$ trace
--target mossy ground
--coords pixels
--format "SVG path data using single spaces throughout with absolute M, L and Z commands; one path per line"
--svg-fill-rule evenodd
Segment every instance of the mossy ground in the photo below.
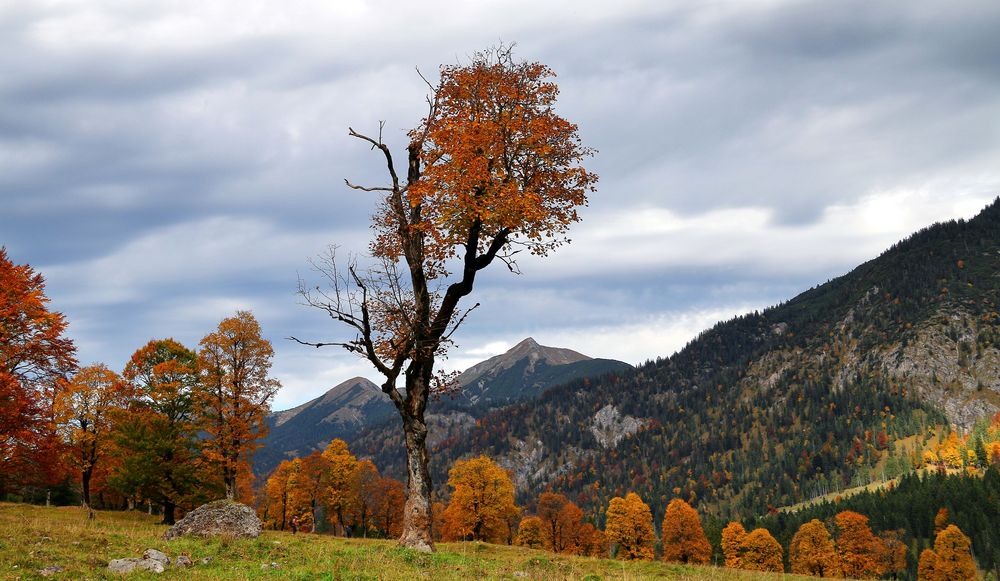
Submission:
M 157 548 L 172 557 L 183 554 L 197 562 L 208 556 L 211 562 L 182 570 L 169 568 L 165 574 L 133 573 L 128 578 L 241 579 L 403 580 L 414 579 L 589 579 L 709 579 L 751 581 L 779 579 L 779 575 L 749 573 L 710 567 L 689 567 L 656 562 L 639 563 L 557 555 L 542 551 L 479 543 L 440 543 L 436 554 L 422 554 L 400 548 L 395 541 L 334 538 L 330 536 L 267 531 L 257 540 L 193 539 L 161 540 L 166 527 L 156 524 L 158 518 L 139 513 L 97 511 L 95 520 L 88 520 L 85 511 L 74 507 L 52 508 L 0 502 L 0 579 L 36 579 L 45 566 L 59 566 L 65 569 L 49 579 L 100 579 L 117 578 L 105 569 L 111 558 L 139 557 L 146 548 Z

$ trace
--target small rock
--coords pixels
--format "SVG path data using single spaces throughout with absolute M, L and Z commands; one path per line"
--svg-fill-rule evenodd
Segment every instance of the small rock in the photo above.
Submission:
M 211 563 L 212 559 L 211 557 L 205 557 L 200 560 L 200 561 L 202 565 L 207 565 Z
M 179 567 L 189 567 L 193 565 L 192 560 L 188 556 L 184 555 L 180 555 L 175 558 L 175 565 Z
M 513 573 L 513 577 L 520 578 L 525 578 L 529 576 L 529 573 L 528 573 L 524 571 L 516 571 Z
M 47 566 L 39 571 L 40 575 L 45 577 L 53 575 L 64 571 L 64 568 L 61 566 Z
M 150 548 L 145 550 L 142 557 L 143 559 L 156 561 L 161 563 L 164 567 L 170 564 L 170 560 L 168 556 L 164 553 L 158 550 Z
M 142 559 L 137 561 L 135 568 L 137 570 L 143 570 L 155 573 L 163 573 L 165 570 L 164 564 L 159 561 L 148 559 Z
M 109 562 L 108 569 L 110 572 L 124 574 L 130 573 L 136 569 L 136 565 L 141 560 L 134 558 L 125 558 L 123 559 L 115 559 Z

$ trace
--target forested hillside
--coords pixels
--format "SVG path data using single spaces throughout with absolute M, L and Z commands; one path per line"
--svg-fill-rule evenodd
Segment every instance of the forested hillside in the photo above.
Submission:
M 598 522 L 609 499 L 631 490 L 650 500 L 655 516 L 674 495 L 690 500 L 704 513 L 724 518 L 758 514 L 871 479 L 874 466 L 895 447 L 891 443 L 945 422 L 968 427 L 977 418 L 994 414 L 1000 406 L 1000 324 L 995 307 L 1000 283 L 1000 204 L 998 200 L 971 221 L 952 221 L 924 229 L 846 275 L 823 284 L 783 304 L 722 323 L 700 335 L 676 355 L 595 380 L 579 380 L 551 389 L 538 399 L 494 411 L 460 434 L 438 443 L 432 456 L 434 480 L 439 489 L 453 460 L 485 452 L 512 470 L 521 493 L 548 487 L 570 495 Z M 392 441 L 358 450 L 393 470 Z M 898 450 L 910 465 L 920 462 L 917 449 Z

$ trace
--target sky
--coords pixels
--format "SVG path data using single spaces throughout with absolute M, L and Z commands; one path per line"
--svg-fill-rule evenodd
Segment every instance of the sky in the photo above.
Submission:
M 584 144 L 599 150 L 586 166 L 601 178 L 567 245 L 546 259 L 523 259 L 519 276 L 499 266 L 484 273 L 471 300 L 481 304 L 459 332 L 445 368 L 461 370 L 532 335 L 540 343 L 634 363 L 669 355 L 713 323 L 791 298 L 878 255 L 894 242 L 935 221 L 972 217 L 1000 191 L 1000 2 L 790 1 L 765 0 L 723 2 L 479 0 L 461 1 L 99 1 L 0 0 L 0 243 L 16 263 L 29 263 L 45 276 L 52 307 L 66 315 L 83 364 L 101 361 L 119 370 L 134 350 L 153 338 L 172 337 L 192 347 L 236 309 L 252 309 L 275 348 L 273 375 L 283 383 L 273 407 L 290 408 L 355 375 L 379 379 L 366 362 L 333 348 L 316 350 L 285 339 L 344 340 L 352 336 L 296 297 L 297 280 L 321 283 L 309 262 L 333 243 L 344 253 L 365 253 L 376 197 L 344 187 L 344 179 L 379 186 L 385 169 L 377 155 L 347 135 L 348 127 L 373 134 L 385 120 L 384 140 L 398 152 L 425 111 L 425 87 L 415 69 L 434 79 L 440 65 L 466 63 L 470 54 L 501 42 L 516 43 L 516 57 L 549 65 L 559 75 L 558 113 L 578 125 Z

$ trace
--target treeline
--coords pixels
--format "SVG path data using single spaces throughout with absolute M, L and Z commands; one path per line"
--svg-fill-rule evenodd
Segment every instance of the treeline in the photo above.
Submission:
M 815 519 L 826 522 L 845 509 L 868 515 L 874 527 L 883 531 L 899 531 L 899 539 L 907 549 L 907 578 L 915 577 L 920 556 L 924 550 L 932 547 L 938 533 L 948 524 L 954 524 L 969 537 L 973 554 L 982 570 L 993 572 L 994 578 L 1000 577 L 1000 471 L 1000 463 L 993 465 L 981 476 L 964 473 L 948 474 L 942 469 L 936 469 L 922 475 L 914 473 L 903 476 L 894 485 L 882 490 L 861 492 L 845 498 L 818 503 L 794 512 L 780 512 L 747 523 L 768 529 L 782 544 L 789 545 L 795 532 L 805 523 Z
M 269 476 L 258 498 L 258 511 L 265 526 L 278 530 L 300 530 L 306 532 L 332 532 L 343 536 L 374 537 L 390 538 L 400 535 L 405 501 L 405 488 L 403 482 L 381 476 L 372 461 L 357 459 L 342 440 L 334 439 L 323 452 L 316 451 L 302 458 L 282 461 Z
M 173 524 L 177 509 L 186 510 L 220 496 L 252 502 L 253 494 L 249 459 L 266 429 L 264 419 L 280 383 L 269 376 L 273 351 L 252 314 L 243 310 L 225 319 L 192 350 L 172 339 L 155 339 L 136 350 L 120 374 L 100 362 L 79 368 L 73 343 L 65 336 L 66 322 L 61 314 L 49 310 L 42 277 L 27 265 L 15 265 L 0 248 L 0 499 L 69 503 L 79 501 L 94 508 L 132 508 L 144 504 L 162 513 L 164 523 Z

